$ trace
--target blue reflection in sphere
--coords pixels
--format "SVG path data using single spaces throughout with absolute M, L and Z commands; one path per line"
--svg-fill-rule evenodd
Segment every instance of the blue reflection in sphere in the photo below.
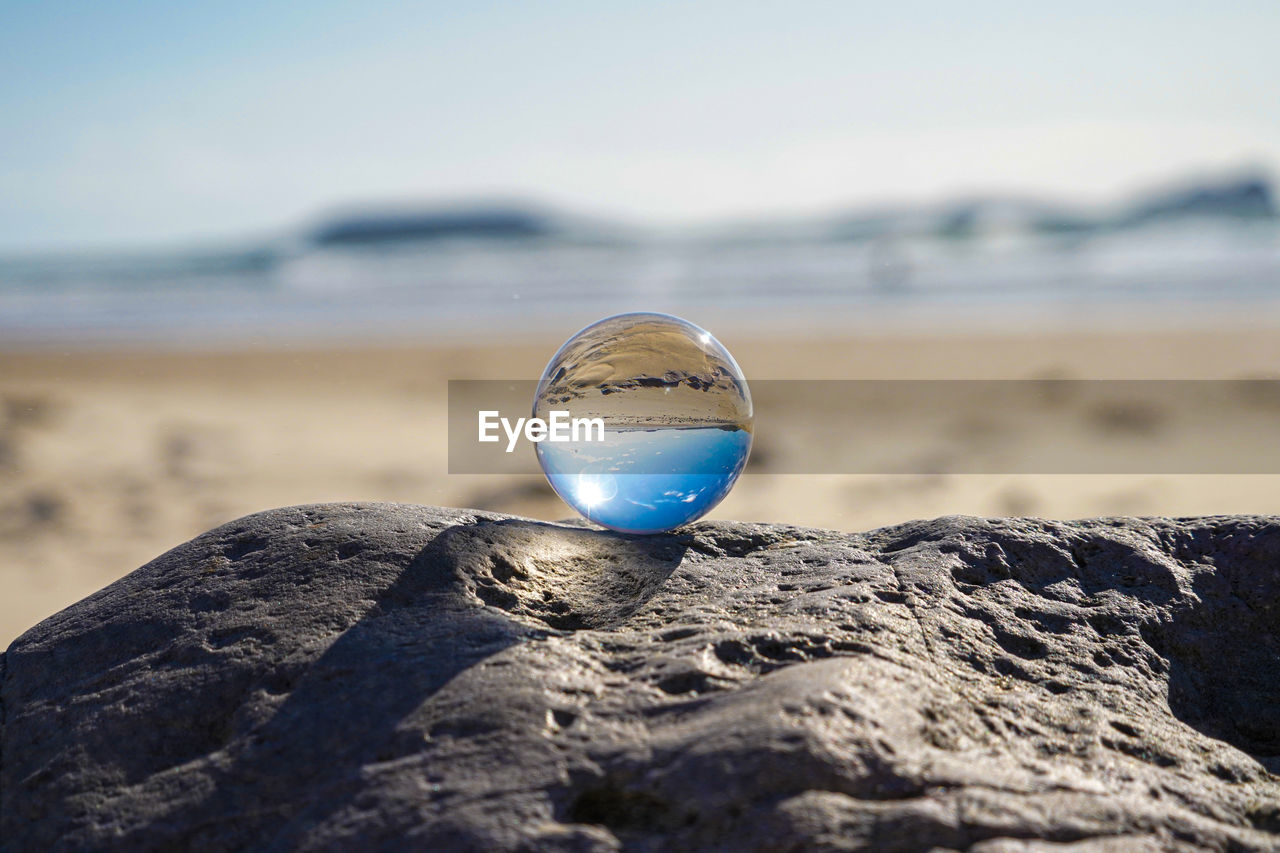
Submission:
M 728 494 L 747 461 L 752 442 L 753 410 L 747 383 L 729 352 L 708 332 L 680 318 L 658 313 L 632 313 L 606 318 L 578 332 L 562 346 L 545 369 L 534 399 L 533 416 L 550 421 L 554 412 L 563 412 L 562 420 L 578 421 L 566 441 L 543 440 L 536 445 L 540 465 L 557 494 L 586 518 L 605 527 L 628 533 L 664 532 L 702 517 Z

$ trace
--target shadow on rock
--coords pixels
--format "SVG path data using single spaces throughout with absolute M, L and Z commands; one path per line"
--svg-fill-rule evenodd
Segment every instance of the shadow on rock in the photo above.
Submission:
M 1073 524 L 1029 519 L 977 521 L 965 519 L 917 523 L 894 529 L 884 551 L 890 555 L 925 546 L 956 555 L 949 573 L 961 595 L 959 607 L 990 624 L 993 640 L 1009 657 L 994 661 L 997 670 L 1033 683 L 1058 684 L 1043 661 L 1054 653 L 1099 684 L 1116 677 L 1116 666 L 1127 668 L 1165 696 L 1172 716 L 1203 734 L 1236 747 L 1272 773 L 1280 772 L 1280 528 L 1271 519 L 1213 518 L 1194 525 L 1164 520 L 1104 519 Z M 1011 581 L 1035 595 L 1006 610 L 992 591 Z M 1235 782 L 1235 772 L 1225 768 L 1216 775 Z
M 368 766 L 392 762 L 422 752 L 424 733 L 404 720 L 458 674 L 511 646 L 558 631 L 616 624 L 649 600 L 681 562 L 685 548 L 670 537 L 630 537 L 607 532 L 515 520 L 483 521 L 446 528 L 430 542 L 363 616 L 293 678 L 286 671 L 265 674 L 264 689 L 286 696 L 272 717 L 233 740 L 222 757 L 214 755 L 204 796 L 167 814 L 162 822 L 142 826 L 128 838 L 135 843 L 223 848 L 257 844 L 270 837 L 273 846 L 292 847 L 316 824 L 352 805 L 363 789 Z M 209 825 L 200 816 L 238 814 L 236 821 Z
M 1174 610 L 1170 621 L 1144 626 L 1143 637 L 1170 663 L 1168 704 L 1176 717 L 1206 735 L 1224 741 L 1254 757 L 1272 773 L 1280 773 L 1280 528 L 1251 521 L 1223 522 L 1218 530 L 1198 532 L 1175 543 L 1175 554 L 1185 564 L 1199 568 L 1193 576 L 1190 606 Z

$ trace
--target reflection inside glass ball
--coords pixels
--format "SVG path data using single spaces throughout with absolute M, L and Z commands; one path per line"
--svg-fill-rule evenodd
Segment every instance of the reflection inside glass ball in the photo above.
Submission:
M 575 335 L 555 354 L 544 373 L 534 400 L 533 416 L 547 419 L 553 411 L 567 411 L 572 418 L 601 418 L 604 422 L 603 438 L 589 430 L 569 441 L 543 441 L 536 444 L 539 461 L 554 490 L 588 520 L 622 532 L 643 533 L 666 531 L 702 517 L 728 494 L 747 461 L 752 441 L 753 413 L 748 386 L 732 356 L 711 334 L 688 322 L 668 315 L 638 312 L 611 317 L 590 326 Z

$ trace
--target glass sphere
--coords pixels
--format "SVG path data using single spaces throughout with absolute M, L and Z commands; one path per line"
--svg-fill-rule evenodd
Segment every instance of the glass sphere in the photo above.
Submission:
M 543 440 L 535 445 L 540 465 L 556 493 L 589 521 L 627 533 L 660 533 L 703 517 L 728 494 L 746 463 L 752 443 L 753 408 L 747 383 L 730 353 L 708 332 L 682 319 L 659 313 L 629 313 L 606 318 L 579 331 L 558 350 L 544 372 L 534 397 L 533 416 L 547 422 L 558 417 L 568 441 Z

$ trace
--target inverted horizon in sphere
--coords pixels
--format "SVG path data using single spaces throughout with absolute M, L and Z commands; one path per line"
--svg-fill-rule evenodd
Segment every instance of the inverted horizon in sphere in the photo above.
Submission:
M 533 415 L 544 419 L 552 410 L 566 411 L 570 417 L 599 418 L 606 426 L 601 439 L 563 442 L 543 441 L 535 446 L 539 462 L 555 492 L 588 520 L 625 533 L 654 533 L 669 530 L 704 516 L 727 495 L 745 465 L 751 448 L 754 413 L 745 379 L 729 352 L 707 331 L 683 319 L 665 314 L 642 312 L 608 317 L 576 333 L 552 357 L 535 394 Z

